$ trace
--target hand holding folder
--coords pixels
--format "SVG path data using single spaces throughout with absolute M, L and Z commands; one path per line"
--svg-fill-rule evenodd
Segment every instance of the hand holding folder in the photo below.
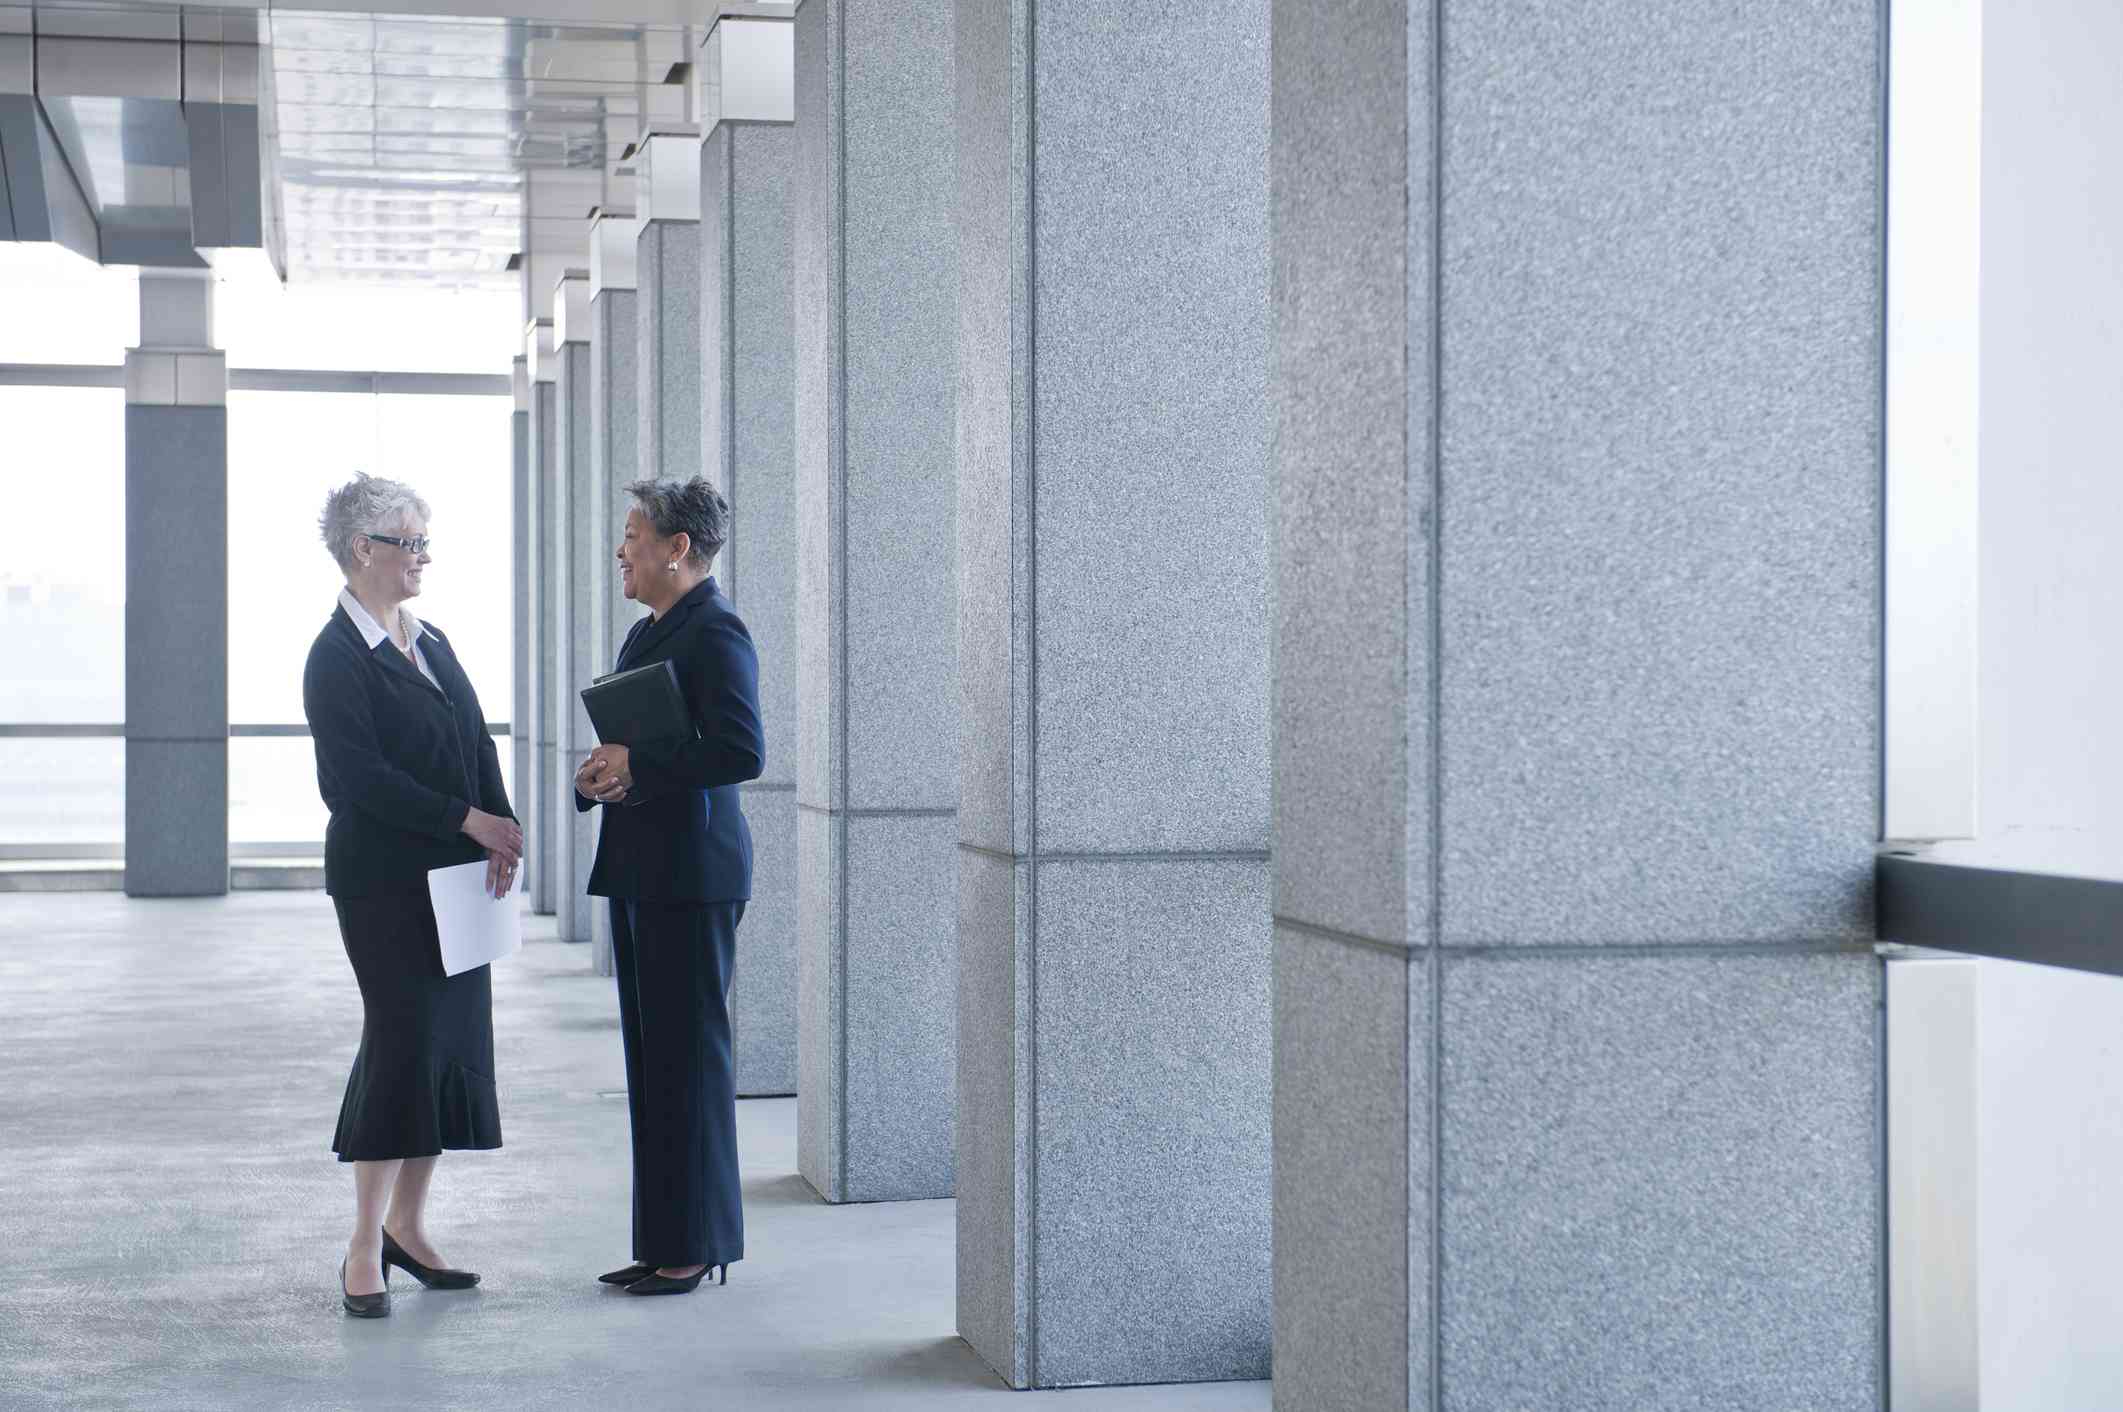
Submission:
M 695 733 L 672 662 L 666 660 L 600 677 L 579 693 L 601 743 L 633 747 L 647 741 L 691 738 Z
M 628 752 L 641 743 L 685 740 L 697 734 L 684 700 L 673 664 L 667 660 L 601 677 L 580 693 L 602 746 L 617 746 Z M 579 774 L 577 784 L 578 792 L 604 803 L 637 803 L 628 795 L 605 793 L 602 786 L 612 777 L 590 780 L 587 786 Z

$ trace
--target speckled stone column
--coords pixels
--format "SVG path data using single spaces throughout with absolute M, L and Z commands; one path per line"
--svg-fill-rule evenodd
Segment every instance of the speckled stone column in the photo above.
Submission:
M 575 542 L 583 591 L 582 683 L 615 669 L 618 646 L 643 610 L 620 592 L 614 555 L 630 500 L 622 487 L 639 477 L 639 398 L 636 271 L 637 232 L 630 214 L 601 214 L 591 222 L 590 379 L 590 474 Z M 585 898 L 595 972 L 612 975 L 610 916 L 602 901 Z M 582 849 L 578 875 L 586 887 L 602 814 L 591 810 L 577 845 Z M 579 764 L 596 738 L 577 696 Z
M 140 275 L 141 345 L 125 356 L 125 781 L 124 888 L 129 897 L 218 896 L 229 889 L 228 766 L 228 471 L 225 355 L 213 346 L 213 286 L 209 271 L 145 271 Z
M 710 474 L 733 506 L 731 537 L 717 564 L 718 578 L 751 633 L 760 661 L 760 695 L 766 743 L 765 773 L 742 791 L 755 852 L 753 895 L 740 930 L 732 1004 L 736 1081 L 740 1096 L 797 1092 L 796 637 L 797 534 L 793 415 L 792 275 L 789 177 L 794 141 L 791 123 L 723 120 L 702 143 L 704 445 Z
M 1762 16 L 1694 0 L 1656 10 L 1508 3 L 1448 9 L 1407 2 L 1348 12 L 1274 0 L 1274 227 L 1280 391 L 1275 722 L 1275 1389 L 1278 1408 L 1875 1409 L 1882 1404 L 1880 967 L 1871 953 L 1870 876 L 1880 814 L 1880 8 L 1845 0 Z
M 702 455 L 701 277 L 698 134 L 652 131 L 641 138 L 641 175 L 637 190 L 644 207 L 637 245 L 639 425 L 640 475 L 684 481 L 705 471 Z
M 1268 847 L 1270 374 L 1267 0 L 1232 0 L 1152 9 L 1105 0 L 1059 5 L 961 0 L 957 100 L 961 261 L 958 451 L 963 760 L 960 832 L 958 1332 L 1014 1386 L 1258 1378 L 1269 1375 L 1270 1132 Z
M 529 819 L 531 762 L 529 741 L 531 728 L 533 554 L 531 534 L 533 489 L 529 470 L 531 452 L 530 381 L 525 358 L 517 357 L 512 364 L 513 411 L 511 422 L 511 495 L 514 590 L 512 595 L 513 685 L 510 730 L 511 753 L 510 804 L 525 821 Z
M 552 319 L 533 320 L 527 333 L 527 357 L 531 376 L 530 449 L 532 559 L 526 574 L 531 587 L 531 640 L 526 646 L 530 664 L 530 787 L 527 805 L 518 806 L 526 832 L 526 856 L 531 872 L 528 883 L 534 913 L 552 916 L 556 906 L 558 823 L 553 814 L 553 750 L 556 728 L 549 684 L 555 669 L 556 642 L 551 602 L 554 591 L 553 537 L 558 487 L 557 357 Z
M 590 906 L 583 890 L 587 880 L 586 844 L 594 835 L 595 819 L 574 809 L 573 773 L 595 739 L 576 692 L 586 680 L 589 623 L 584 536 L 592 487 L 591 362 L 588 271 L 569 270 L 557 281 L 553 297 L 556 343 L 554 516 L 545 527 L 547 616 L 554 639 L 553 666 L 543 690 L 554 727 L 548 762 L 553 847 L 549 857 L 554 876 L 554 910 L 559 940 L 584 943 L 590 939 Z
M 956 289 L 952 149 L 952 11 L 925 0 L 805 0 L 796 17 L 794 227 L 799 1048 L 799 1170 L 830 1201 L 938 1198 L 953 1192 L 954 922 L 958 720 L 953 537 L 954 307 Z

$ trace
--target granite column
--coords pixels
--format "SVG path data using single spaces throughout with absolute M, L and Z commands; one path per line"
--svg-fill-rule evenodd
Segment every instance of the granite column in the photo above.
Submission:
M 1869 0 L 1760 15 L 1697 2 L 1658 9 L 1387 4 L 1357 13 L 1273 0 L 1273 189 L 1279 389 L 1275 756 L 1275 1386 L 1277 1407 L 1876 1408 L 1882 1404 L 1881 991 L 1869 893 L 1880 814 L 1881 16 Z
M 794 147 L 792 94 L 785 79 L 772 93 L 753 96 L 753 111 L 778 112 L 779 117 L 719 117 L 701 147 L 704 412 L 702 441 L 709 473 L 733 506 L 731 537 L 721 556 L 718 577 L 752 636 L 761 663 L 760 692 L 766 743 L 765 772 L 742 791 L 755 851 L 753 895 L 741 929 L 732 1007 L 736 1075 L 739 1095 L 791 1094 L 797 1092 L 796 639 L 797 528 L 792 385 L 794 360 L 789 176 Z M 724 19 L 710 35 L 745 29 L 752 48 L 776 44 L 785 62 L 792 42 L 788 21 Z
M 226 359 L 214 346 L 212 271 L 143 269 L 139 281 L 141 343 L 125 357 L 125 890 L 130 897 L 224 895 L 229 885 L 228 780 L 228 508 Z
M 550 684 L 555 669 L 553 527 L 558 506 L 557 354 L 551 318 L 534 319 L 527 329 L 526 354 L 530 391 L 528 475 L 530 483 L 530 561 L 525 570 L 530 589 L 530 639 L 522 647 L 529 669 L 529 794 L 518 806 L 526 834 L 526 856 L 531 873 L 527 881 L 534 913 L 553 915 L 558 894 L 557 823 L 552 810 L 554 791 L 552 772 L 555 731 Z
M 828 1201 L 934 1198 L 952 1194 L 958 699 L 953 525 L 956 260 L 952 117 L 952 10 L 917 0 L 805 0 L 796 15 L 793 271 L 795 381 L 799 1170 Z
M 1268 500 L 1271 444 L 1266 0 L 1234 0 L 1154 10 L 1102 0 L 1064 6 L 964 1 L 957 6 L 959 603 L 963 769 L 959 824 L 958 1331 L 1013 1386 L 1264 1378 L 1269 1369 L 1270 1065 Z
M 628 500 L 623 487 L 639 475 L 638 297 L 635 272 L 638 234 L 632 214 L 602 211 L 591 220 L 589 343 L 590 424 L 589 475 L 578 499 L 582 509 L 573 546 L 578 565 L 584 620 L 578 632 L 578 679 L 581 684 L 615 669 L 618 646 L 642 610 L 619 591 L 614 553 L 622 533 Z M 612 975 L 610 917 L 601 900 L 584 897 L 596 973 Z M 592 810 L 578 839 L 578 877 L 587 884 L 601 814 Z M 575 765 L 586 757 L 596 738 L 577 697 Z
M 555 446 L 553 516 L 546 526 L 542 548 L 547 557 L 546 586 L 549 593 L 546 622 L 552 636 L 551 671 L 545 682 L 543 707 L 552 714 L 553 739 L 548 751 L 549 797 L 542 802 L 551 812 L 553 846 L 547 857 L 554 876 L 553 904 L 559 939 L 570 942 L 590 941 L 590 904 L 583 890 L 587 881 L 586 840 L 592 839 L 595 819 L 574 809 L 573 770 L 588 754 L 593 738 L 577 693 L 586 680 L 588 617 L 584 535 L 592 486 L 591 335 L 589 276 L 586 270 L 566 270 L 556 282 L 553 298 L 556 375 L 554 386 Z

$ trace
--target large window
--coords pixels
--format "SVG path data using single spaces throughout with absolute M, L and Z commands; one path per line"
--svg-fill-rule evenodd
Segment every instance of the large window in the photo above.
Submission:
M 237 727 L 303 723 L 301 675 L 310 645 L 332 612 L 343 578 L 322 544 L 317 523 L 327 493 L 361 470 L 406 481 L 430 504 L 434 560 L 414 612 L 447 632 L 490 721 L 506 720 L 512 698 L 511 531 L 508 475 L 511 402 L 497 396 L 239 392 L 230 393 L 230 714 Z M 230 746 L 231 836 L 236 845 L 321 839 L 324 821 L 307 740 L 238 737 Z
M 328 374 L 294 381 L 369 388 L 359 373 L 502 374 L 521 344 L 514 288 L 454 291 L 371 285 L 283 287 L 254 260 L 216 269 L 215 333 L 229 366 L 230 832 L 233 853 L 319 849 L 325 824 L 301 699 L 302 663 L 343 582 L 320 542 L 317 521 L 326 491 L 361 470 L 410 482 L 431 505 L 435 561 L 415 611 L 447 631 L 491 721 L 506 721 L 511 703 L 510 400 L 503 391 L 435 378 L 436 392 L 245 391 L 243 374 L 252 368 Z M 0 387 L 0 648 L 7 660 L 0 695 L 0 859 L 119 856 L 124 818 L 125 603 L 124 401 L 119 365 L 139 337 L 137 274 L 99 267 L 57 247 L 0 242 L 0 366 Z
M 8 664 L 0 676 L 0 753 L 0 857 L 108 851 L 122 839 L 124 678 L 125 535 L 122 391 L 111 388 L 0 386 L 0 485 L 5 491 L 0 523 L 0 651 Z

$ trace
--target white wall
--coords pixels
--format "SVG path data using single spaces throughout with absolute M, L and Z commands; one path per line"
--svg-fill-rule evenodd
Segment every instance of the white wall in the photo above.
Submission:
M 2123 5 L 2114 0 L 1990 0 L 1984 12 L 1982 241 L 1980 833 L 2030 861 L 2113 868 L 2123 863 L 2123 79 Z M 1978 991 L 1978 1276 L 1983 1408 L 2022 1412 L 2109 1412 L 2123 1402 L 2123 980 L 1984 961 Z

